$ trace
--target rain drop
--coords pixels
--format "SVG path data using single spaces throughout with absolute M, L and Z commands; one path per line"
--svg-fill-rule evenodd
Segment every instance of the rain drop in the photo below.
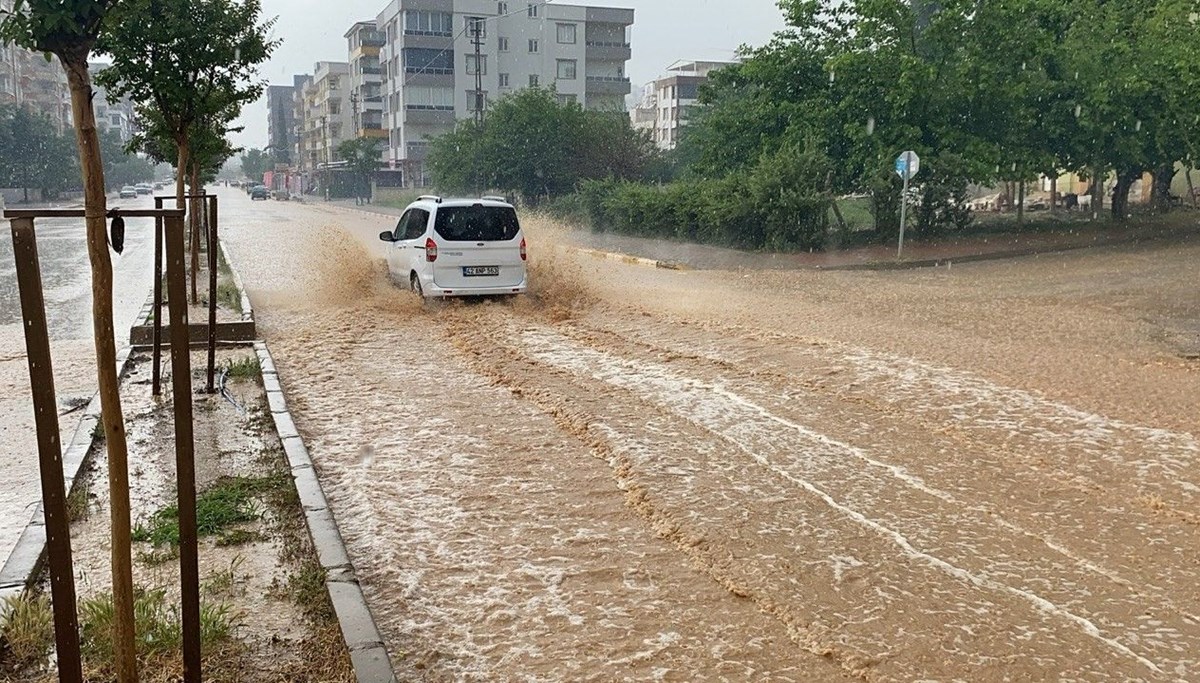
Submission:
M 834 73 L 836 72 L 831 70 L 829 76 L 829 81 L 831 84 L 835 82 L 836 74 Z
M 1080 105 L 1077 104 L 1075 107 L 1074 112 L 1075 117 L 1078 118 L 1080 117 L 1082 109 Z
M 867 135 L 873 135 L 875 128 L 875 118 L 871 115 L 867 120 L 866 128 L 867 132 Z
M 1142 122 L 1140 119 L 1136 121 L 1135 127 L 1135 131 L 1136 131 L 1140 132 L 1142 127 Z

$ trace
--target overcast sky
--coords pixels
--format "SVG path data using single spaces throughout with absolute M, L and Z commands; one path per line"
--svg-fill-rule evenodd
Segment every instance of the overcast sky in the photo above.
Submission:
M 783 28 L 782 14 L 773 0 L 556 0 L 556 4 L 567 4 L 634 8 L 636 12 L 632 35 L 633 56 L 627 71 L 634 84 L 634 93 L 639 92 L 641 85 L 659 76 L 669 64 L 679 59 L 730 59 L 739 45 L 764 45 L 774 32 Z M 279 18 L 273 32 L 284 41 L 261 72 L 272 84 L 291 85 L 293 74 L 310 73 L 316 61 L 347 61 L 347 49 L 344 34 L 356 20 L 374 20 L 389 0 L 263 0 L 264 16 Z M 267 142 L 267 115 L 265 98 L 244 109 L 239 125 L 245 126 L 245 132 L 234 135 L 235 143 L 246 148 L 266 146 Z

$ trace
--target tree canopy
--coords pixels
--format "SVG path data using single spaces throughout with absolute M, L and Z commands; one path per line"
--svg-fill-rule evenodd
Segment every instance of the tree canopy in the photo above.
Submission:
M 491 189 L 518 194 L 530 203 L 570 193 L 582 179 L 639 178 L 656 154 L 648 137 L 633 131 L 626 116 L 603 112 L 586 111 L 576 103 L 560 103 L 552 89 L 528 88 L 506 96 L 493 103 L 481 128 L 475 121 L 462 122 L 458 129 L 433 141 L 428 162 L 436 184 L 447 191 L 461 192 Z

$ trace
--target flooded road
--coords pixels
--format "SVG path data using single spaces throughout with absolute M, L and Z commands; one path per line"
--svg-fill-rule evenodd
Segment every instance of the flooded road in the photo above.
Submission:
M 96 388 L 95 348 L 92 333 L 91 275 L 82 220 L 37 220 L 38 248 L 60 414 L 60 430 L 64 444 L 70 441 L 81 413 L 69 411 L 79 401 L 90 399 Z M 0 440 L 4 446 L 0 458 L 0 497 L 0 565 L 7 557 L 41 497 L 38 469 L 37 445 L 11 237 L 8 222 L 0 220 L 0 351 Z M 128 343 L 129 329 L 149 295 L 153 280 L 153 222 L 147 219 L 130 219 L 127 223 L 124 254 L 113 254 L 115 338 L 118 350 Z M 122 208 L 153 208 L 153 201 L 143 196 L 137 200 L 121 200 Z
M 520 301 L 426 307 L 388 283 L 375 237 L 390 220 L 330 206 L 251 202 L 231 191 L 222 205 L 223 230 L 244 280 L 401 680 L 823 680 L 1190 680 L 1200 677 L 1200 483 L 1199 368 L 1188 352 L 1200 312 L 1191 288 L 1200 267 L 1200 244 L 1117 249 L 953 268 L 893 273 L 671 272 L 571 256 L 550 224 L 527 218 L 536 292 Z

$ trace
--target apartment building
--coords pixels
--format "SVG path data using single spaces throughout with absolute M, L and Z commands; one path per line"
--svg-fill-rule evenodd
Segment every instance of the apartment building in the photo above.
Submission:
M 52 57 L 48 62 L 41 53 L 27 50 L 0 40 L 0 104 L 22 106 L 32 113 L 47 117 L 55 130 L 61 134 L 69 133 L 73 125 L 73 117 L 66 75 L 57 57 Z M 0 12 L 12 10 L 12 0 L 0 0 Z
M 739 63 L 734 61 L 695 60 L 681 60 L 668 67 L 664 76 L 646 85 L 641 101 L 630 113 L 634 129 L 650 131 L 654 141 L 660 149 L 673 150 L 678 144 L 681 131 L 687 124 L 691 108 L 697 104 L 699 87 L 707 81 L 712 71 Z
M 267 90 L 269 152 L 276 165 L 289 165 L 292 160 L 295 138 L 295 87 L 284 85 L 270 85 Z
M 293 122 L 291 136 L 291 145 L 290 163 L 293 169 L 300 170 L 308 170 L 308 158 L 305 152 L 303 136 L 307 126 L 304 93 L 313 78 L 308 74 L 293 75 L 292 100 L 292 108 Z
M 388 141 L 387 164 L 406 172 L 405 185 L 428 185 L 424 164 L 430 140 L 453 129 L 457 122 L 471 118 L 488 102 L 525 87 L 553 87 L 563 102 L 576 102 L 587 109 L 625 112 L 625 97 L 632 91 L 625 67 L 632 54 L 628 33 L 634 21 L 634 10 L 549 4 L 543 2 L 479 0 L 393 0 L 376 18 L 385 43 L 379 55 L 383 71 L 382 118 Z M 482 97 L 476 97 L 477 76 L 482 84 Z
M 311 171 L 323 170 L 339 160 L 337 149 L 341 143 L 353 138 L 353 119 L 349 96 L 349 66 L 347 62 L 322 61 L 316 63 L 312 77 L 302 90 L 303 112 L 300 136 L 302 163 L 305 169 Z
M 353 137 L 383 140 L 387 139 L 387 132 L 383 125 L 383 82 L 380 51 L 384 44 L 384 35 L 377 27 L 375 21 L 357 22 L 345 35 L 348 45 L 349 83 L 349 98 L 352 111 Z M 380 144 L 380 161 L 386 160 L 386 145 Z

